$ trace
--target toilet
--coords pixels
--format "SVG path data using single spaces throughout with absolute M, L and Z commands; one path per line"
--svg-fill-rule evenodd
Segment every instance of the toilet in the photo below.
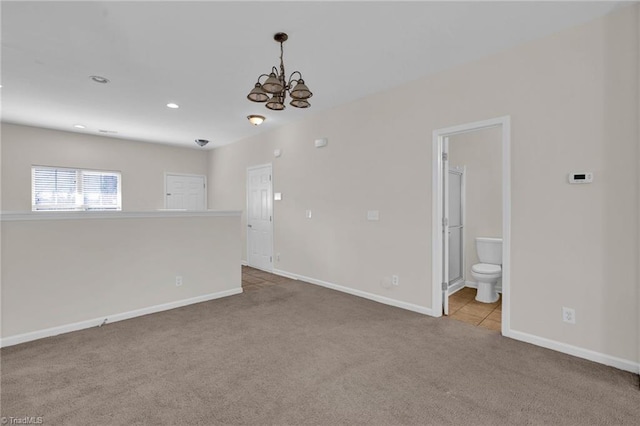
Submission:
M 502 238 L 478 237 L 475 239 L 477 253 L 480 263 L 474 264 L 471 269 L 471 275 L 478 284 L 476 300 L 485 303 L 492 303 L 498 300 L 499 296 L 496 290 L 496 285 L 498 281 L 502 276 Z

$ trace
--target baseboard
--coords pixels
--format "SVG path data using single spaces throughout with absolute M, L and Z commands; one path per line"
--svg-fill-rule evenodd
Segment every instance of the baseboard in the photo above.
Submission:
M 0 339 L 0 347 L 7 347 L 39 339 L 98 326 L 104 323 L 112 323 L 145 315 L 177 308 L 233 295 L 242 293 L 242 287 L 232 289 L 176 301 L 117 314 L 104 316 L 97 318 L 36 331 L 7 337 Z
M 507 330 L 503 336 L 560 352 L 606 365 L 637 374 L 640 374 L 640 363 L 612 356 L 552 340 L 519 331 Z
M 380 303 L 396 307 L 427 315 L 433 316 L 432 309 L 409 303 L 367 292 L 350 288 L 332 283 L 280 270 L 273 269 L 273 273 L 285 277 L 303 281 L 313 284 L 339 291 L 345 293 L 375 301 Z
M 245 260 L 241 260 L 241 265 L 244 266 L 248 266 L 248 262 Z

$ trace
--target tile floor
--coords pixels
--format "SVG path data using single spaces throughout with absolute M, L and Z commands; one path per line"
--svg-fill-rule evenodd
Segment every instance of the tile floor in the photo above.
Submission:
M 465 287 L 460 290 L 449 297 L 449 318 L 465 322 L 474 325 L 497 331 L 501 331 L 501 317 L 502 313 L 501 304 L 501 297 L 497 302 L 490 304 L 475 301 L 476 289 Z

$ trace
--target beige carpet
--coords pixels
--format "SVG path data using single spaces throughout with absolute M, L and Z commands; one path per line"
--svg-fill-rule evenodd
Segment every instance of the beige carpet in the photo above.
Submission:
M 202 425 L 226 424 L 417 425 L 494 425 L 547 424 L 551 425 L 640 424 L 640 394 L 636 375 L 501 337 L 498 333 L 445 318 L 435 319 L 300 282 L 281 280 L 280 284 L 265 287 L 236 296 L 2 349 L 1 416 L 43 416 L 45 425 L 167 424 Z

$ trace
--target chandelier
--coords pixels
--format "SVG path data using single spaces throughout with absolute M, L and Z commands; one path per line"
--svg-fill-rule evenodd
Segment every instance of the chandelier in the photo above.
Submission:
M 279 111 L 285 109 L 285 104 L 287 92 L 292 99 L 290 105 L 297 108 L 308 108 L 311 104 L 307 101 L 313 94 L 306 85 L 299 71 L 295 71 L 290 75 L 288 80 L 285 80 L 285 70 L 283 60 L 283 43 L 289 38 L 286 33 L 279 32 L 274 35 L 274 40 L 280 43 L 280 67 L 279 71 L 274 65 L 270 74 L 263 74 L 259 76 L 254 88 L 250 92 L 247 97 L 251 101 L 261 103 L 266 102 L 265 106 L 269 109 Z M 262 77 L 267 77 L 263 83 L 259 82 Z M 296 73 L 299 78 L 295 81 L 293 77 Z M 295 87 L 291 85 L 295 83 Z

